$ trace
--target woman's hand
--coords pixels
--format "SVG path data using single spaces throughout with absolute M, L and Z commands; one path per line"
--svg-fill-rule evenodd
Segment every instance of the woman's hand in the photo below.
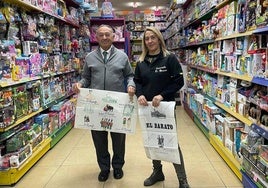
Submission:
M 144 95 L 140 95 L 142 96 L 138 97 L 138 102 L 139 104 L 144 106 L 148 106 L 148 104 L 147 100 Z
M 76 94 L 78 94 L 80 91 L 81 86 L 82 88 L 82 84 L 78 82 L 74 84 L 73 89 Z
M 163 97 L 161 95 L 157 95 L 156 97 L 155 95 L 152 101 L 152 106 L 157 107 L 159 106 L 161 101 L 163 100 Z

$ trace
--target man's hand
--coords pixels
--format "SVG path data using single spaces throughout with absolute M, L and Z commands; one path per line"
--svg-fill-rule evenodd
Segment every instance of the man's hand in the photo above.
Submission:
M 135 87 L 131 86 L 128 86 L 127 91 L 130 97 L 133 97 L 135 94 Z

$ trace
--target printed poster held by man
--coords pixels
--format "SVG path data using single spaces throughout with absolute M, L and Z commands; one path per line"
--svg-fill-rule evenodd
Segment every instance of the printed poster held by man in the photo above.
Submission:
M 76 110 L 75 124 L 75 128 L 89 129 L 96 130 L 104 130 L 113 132 L 124 133 L 134 133 L 135 131 L 137 116 L 137 104 L 135 96 L 131 99 L 127 93 L 118 92 L 101 90 L 93 89 L 89 89 L 81 88 L 78 96 Z

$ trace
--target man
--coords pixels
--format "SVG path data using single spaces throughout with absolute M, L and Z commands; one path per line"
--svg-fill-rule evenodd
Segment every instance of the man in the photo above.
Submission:
M 79 82 L 75 84 L 75 91 L 79 92 L 79 88 L 83 87 L 86 88 L 106 90 L 112 91 L 125 92 L 125 86 L 127 83 L 127 92 L 132 97 L 135 93 L 135 85 L 133 79 L 134 74 L 126 54 L 122 51 L 114 47 L 113 43 L 115 35 L 112 27 L 108 25 L 100 25 L 96 31 L 96 37 L 99 47 L 95 50 L 89 53 L 85 58 L 85 64 L 83 68 L 82 78 Z M 97 159 L 101 172 L 99 173 L 98 180 L 102 182 L 108 180 L 111 164 L 113 168 L 113 174 L 115 179 L 121 179 L 123 176 L 123 170 L 125 150 L 125 134 L 110 132 L 112 143 L 113 152 L 112 161 L 108 148 L 108 131 L 99 131 L 91 130 L 93 140 L 96 151 Z

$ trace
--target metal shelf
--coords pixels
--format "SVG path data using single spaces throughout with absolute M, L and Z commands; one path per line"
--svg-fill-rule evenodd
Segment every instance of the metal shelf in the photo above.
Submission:
M 215 104 L 225 111 L 227 112 L 238 119 L 242 122 L 249 126 L 253 124 L 253 122 L 247 118 L 243 116 L 242 115 L 235 112 L 231 110 L 230 109 L 230 108 L 219 102 L 215 102 Z

